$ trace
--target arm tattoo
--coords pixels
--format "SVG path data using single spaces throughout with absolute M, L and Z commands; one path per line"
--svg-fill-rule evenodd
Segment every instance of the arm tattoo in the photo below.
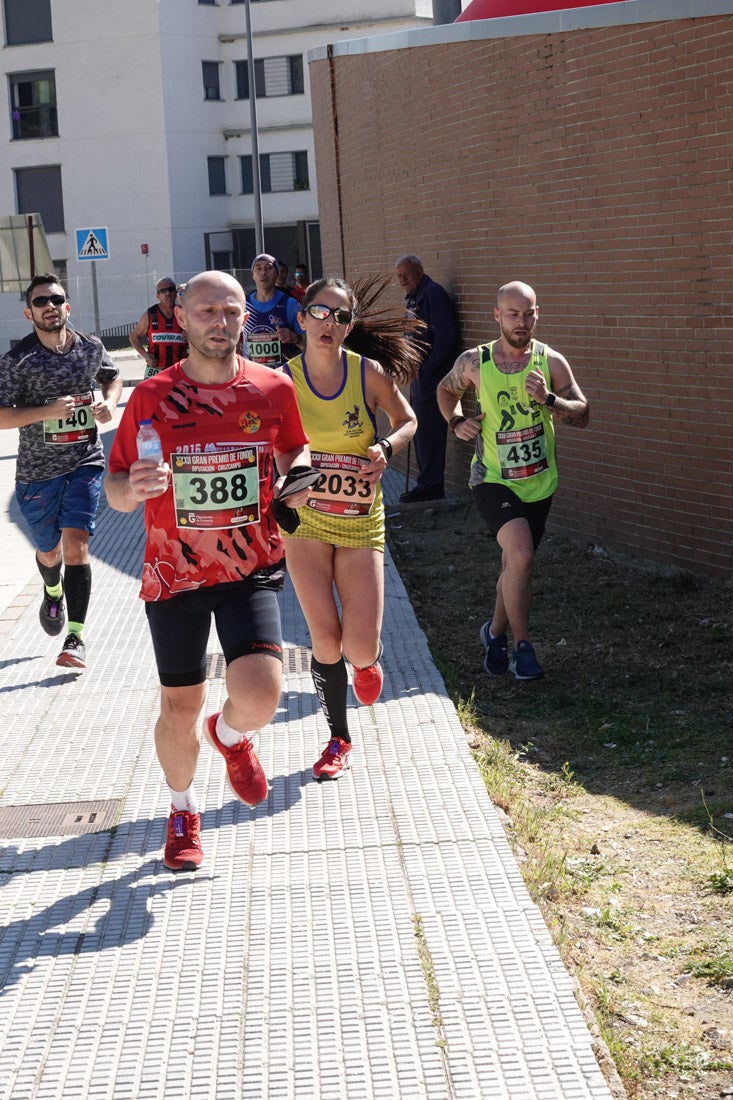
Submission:
M 555 391 L 565 402 L 572 403 L 567 410 L 558 410 L 558 417 L 561 422 L 569 426 L 586 427 L 589 421 L 589 406 L 578 387 L 573 381 Z
M 472 383 L 470 376 L 471 369 L 478 364 L 478 356 L 474 349 L 463 353 L 459 356 L 450 372 L 443 380 L 441 385 L 457 398 L 461 398 Z

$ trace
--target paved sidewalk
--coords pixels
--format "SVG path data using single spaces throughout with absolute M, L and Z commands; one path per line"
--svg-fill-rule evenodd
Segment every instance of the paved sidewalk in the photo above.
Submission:
M 203 746 L 196 781 L 203 800 L 204 865 L 195 873 L 171 874 L 161 863 L 168 802 L 152 744 L 159 691 L 144 613 L 137 596 L 142 540 L 141 516 L 123 516 L 103 507 L 93 545 L 94 588 L 87 632 L 89 669 L 80 675 L 54 665 L 60 642 L 46 637 L 38 624 L 40 581 L 12 499 L 15 436 L 7 432 L 0 460 L 4 539 L 0 549 L 0 1100 L 107 1098 L 111 1100 L 419 1100 L 608 1100 L 611 1094 L 594 1058 L 590 1033 L 576 1004 L 572 983 L 529 896 L 394 565 L 388 558 L 383 699 L 372 708 L 353 707 L 354 768 L 337 783 L 317 784 L 309 771 L 326 737 L 309 674 L 308 634 L 289 586 L 283 597 L 286 682 L 275 722 L 261 732 L 259 753 L 272 786 L 268 800 L 251 811 L 230 796 L 222 759 Z M 208 713 L 218 708 L 224 692 L 222 660 L 212 633 Z M 386 498 L 393 504 L 402 486 L 390 475 Z

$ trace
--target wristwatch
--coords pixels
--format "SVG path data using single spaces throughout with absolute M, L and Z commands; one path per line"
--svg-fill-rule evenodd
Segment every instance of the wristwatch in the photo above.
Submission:
M 546 399 L 545 406 L 551 408 L 553 407 L 556 401 L 556 394 L 550 390 Z
M 382 447 L 387 463 L 391 458 L 393 453 L 393 449 L 392 445 L 388 439 L 384 438 L 377 440 L 378 445 Z

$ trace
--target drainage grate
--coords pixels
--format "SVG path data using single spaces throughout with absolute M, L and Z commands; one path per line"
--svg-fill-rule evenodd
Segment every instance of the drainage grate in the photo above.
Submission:
M 72 836 L 104 831 L 110 828 L 116 823 L 122 804 L 122 800 L 112 800 L 47 804 L 32 804 L 17 806 L 0 807 L 0 839 L 13 839 L 62 835 Z
M 226 664 L 223 654 L 217 653 L 213 653 L 207 655 L 207 679 L 224 679 L 226 674 Z
M 286 674 L 289 673 L 295 674 L 303 672 L 310 673 L 310 651 L 307 647 L 297 646 L 284 647 L 283 657 L 284 661 L 284 670 Z
M 310 671 L 310 651 L 307 647 L 295 646 L 283 646 L 283 661 L 285 674 L 296 674 Z M 207 655 L 207 679 L 224 679 L 226 675 L 226 665 L 223 655 L 219 653 L 212 653 Z

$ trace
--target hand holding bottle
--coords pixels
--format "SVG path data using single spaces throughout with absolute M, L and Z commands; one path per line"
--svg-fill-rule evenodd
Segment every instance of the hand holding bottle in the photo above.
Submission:
M 132 494 L 138 501 L 152 499 L 163 494 L 168 488 L 170 469 L 165 461 L 160 438 L 151 420 L 144 420 L 140 422 L 137 440 L 138 461 L 132 464 L 129 473 L 129 486 Z

